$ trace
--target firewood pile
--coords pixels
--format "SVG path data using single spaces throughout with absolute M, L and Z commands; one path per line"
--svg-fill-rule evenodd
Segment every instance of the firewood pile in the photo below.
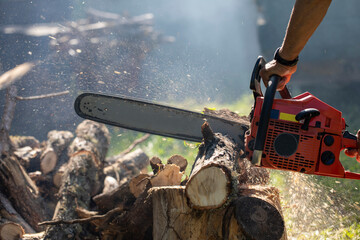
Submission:
M 218 133 L 213 133 L 210 125 L 205 122 L 202 128 L 204 138 L 189 177 L 183 176 L 188 163 L 184 157 L 175 155 L 165 161 L 155 156 L 150 158 L 140 148 L 136 148 L 137 144 L 146 140 L 149 136 L 145 135 L 117 156 L 105 157 L 111 140 L 109 131 L 105 125 L 87 120 L 78 125 L 75 132 L 53 130 L 48 133 L 48 139 L 41 143 L 33 137 L 9 136 L 9 151 L 3 151 L 0 164 L 0 239 L 9 239 L 287 239 L 277 189 L 268 186 L 269 175 L 267 171 L 255 168 L 245 159 L 241 158 L 242 151 L 231 139 Z
M 41 142 L 31 136 L 10 136 L 11 124 L 14 117 L 16 102 L 23 100 L 39 99 L 69 94 L 68 91 L 29 97 L 17 96 L 17 87 L 13 84 L 35 67 L 33 63 L 24 63 L 0 76 L 0 90 L 6 89 L 6 96 L 0 128 L 0 240 L 25 239 L 49 239 L 53 240 L 74 239 L 240 239 L 287 239 L 277 188 L 268 186 L 269 174 L 266 170 L 255 168 L 243 156 L 243 144 L 237 146 L 229 137 L 212 131 L 210 125 L 205 122 L 201 128 L 203 139 L 189 177 L 184 175 L 189 163 L 183 156 L 175 155 L 167 159 L 161 159 L 155 156 L 148 156 L 140 149 L 136 147 L 138 143 L 147 140 L 148 134 L 137 140 L 119 155 L 107 157 L 107 153 L 110 143 L 110 133 L 105 125 L 87 120 L 80 123 L 74 132 L 55 130 L 49 131 L 46 141 Z M 205 109 L 205 113 L 241 122 L 245 128 L 249 125 L 248 120 L 228 111 L 212 111 Z M 56 47 L 71 45 L 75 42 L 64 38 L 63 46 L 59 41 Z M 82 25 L 95 31 L 100 25 Z M 116 24 L 122 19 L 116 19 Z M 82 29 L 78 26 L 72 29 Z

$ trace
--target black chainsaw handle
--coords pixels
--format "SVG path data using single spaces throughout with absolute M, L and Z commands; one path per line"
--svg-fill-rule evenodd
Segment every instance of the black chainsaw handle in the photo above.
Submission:
M 266 89 L 265 95 L 258 124 L 257 134 L 256 135 L 253 154 L 252 159 L 252 163 L 257 166 L 261 166 L 261 160 L 265 142 L 266 135 L 267 133 L 270 116 L 278 83 L 281 79 L 281 77 L 277 75 L 272 75 L 269 80 L 268 85 Z
M 251 78 L 250 83 L 250 88 L 253 92 L 253 94 L 255 102 L 256 102 L 256 98 L 259 96 L 263 96 L 263 94 L 261 88 L 261 83 L 260 70 L 265 67 L 266 61 L 263 56 L 259 56 L 257 59 L 253 69 Z M 286 85 L 283 90 L 279 91 L 279 93 L 283 99 L 291 99 L 292 97 Z

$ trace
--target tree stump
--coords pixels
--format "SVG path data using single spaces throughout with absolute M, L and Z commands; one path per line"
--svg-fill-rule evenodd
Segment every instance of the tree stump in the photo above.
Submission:
M 108 129 L 102 124 L 87 120 L 85 120 L 77 127 L 76 132 L 77 137 L 73 141 L 69 149 L 70 159 L 63 177 L 61 186 L 58 193 L 60 198 L 56 207 L 53 219 L 74 219 L 78 217 L 75 210 L 79 207 L 89 210 L 91 197 L 95 195 L 100 189 L 99 183 L 101 178 L 100 172 L 101 166 L 105 158 L 110 139 Z M 91 234 L 79 224 L 73 224 L 71 225 L 56 225 L 48 227 L 44 238 L 53 240 L 62 239 L 91 238 Z

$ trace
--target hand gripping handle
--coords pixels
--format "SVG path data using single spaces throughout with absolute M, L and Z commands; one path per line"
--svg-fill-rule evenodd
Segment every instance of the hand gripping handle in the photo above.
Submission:
M 253 69 L 251 78 L 250 83 L 250 88 L 253 92 L 253 94 L 255 102 L 256 102 L 256 98 L 259 96 L 263 96 L 263 94 L 261 88 L 261 83 L 260 70 L 265 67 L 266 62 L 264 58 L 261 56 L 260 55 L 257 59 L 257 60 Z M 280 94 L 283 99 L 290 99 L 292 98 L 290 93 L 287 87 L 285 86 L 283 90 L 279 91 Z
M 278 83 L 281 79 L 281 77 L 277 75 L 272 75 L 269 80 L 267 89 L 266 90 L 264 99 L 261 111 L 260 118 L 258 125 L 258 128 L 255 140 L 254 150 L 252 158 L 252 163 L 257 166 L 260 166 L 261 164 L 262 153 L 264 148 L 265 140 L 268 128 L 269 121 L 276 90 Z

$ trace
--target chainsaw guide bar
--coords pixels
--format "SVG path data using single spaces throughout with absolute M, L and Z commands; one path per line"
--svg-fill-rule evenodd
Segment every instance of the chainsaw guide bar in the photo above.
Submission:
M 76 98 L 75 105 L 75 111 L 81 117 L 103 123 L 132 130 L 185 140 L 197 142 L 201 142 L 203 137 L 201 131 L 201 126 L 205 121 L 209 123 L 213 131 L 221 133 L 230 137 L 238 144 L 243 145 L 244 132 L 248 129 L 248 125 L 204 114 L 181 109 L 129 98 L 125 97 L 111 96 L 92 93 L 83 93 Z

